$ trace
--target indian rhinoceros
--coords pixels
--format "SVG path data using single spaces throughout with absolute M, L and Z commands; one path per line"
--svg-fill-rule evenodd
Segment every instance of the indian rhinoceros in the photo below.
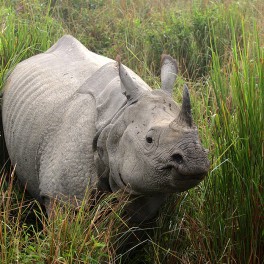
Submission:
M 172 99 L 172 92 L 177 73 L 177 62 L 168 55 L 163 55 L 161 65 L 161 89 L 153 90 L 135 73 L 120 62 L 120 58 L 115 61 L 89 51 L 77 40 L 67 34 L 45 52 L 32 57 L 18 64 L 9 77 L 4 88 L 2 116 L 6 144 L 12 164 L 16 166 L 16 173 L 31 195 L 43 203 L 49 213 L 51 202 L 54 198 L 70 197 L 83 198 L 87 187 L 114 192 L 121 189 L 130 194 L 133 200 L 127 209 L 133 221 L 143 221 L 154 217 L 168 194 L 187 190 L 197 185 L 204 177 L 209 170 L 208 151 L 203 148 L 198 137 L 197 129 L 192 119 L 189 93 L 186 84 L 183 90 L 183 99 L 181 107 Z

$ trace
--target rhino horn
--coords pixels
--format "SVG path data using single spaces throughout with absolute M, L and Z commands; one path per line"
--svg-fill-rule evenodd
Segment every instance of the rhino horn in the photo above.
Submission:
M 178 125 L 183 123 L 192 128 L 193 122 L 191 110 L 191 105 L 189 92 L 188 88 L 186 84 L 184 84 L 183 93 L 183 97 L 181 109 L 179 114 L 172 123 L 172 125 L 177 127 Z
M 172 94 L 173 88 L 177 75 L 178 69 L 176 60 L 174 59 L 169 55 L 163 54 L 161 57 L 161 89 L 170 94 L 171 96 Z
M 121 62 L 121 57 L 118 55 L 116 58 L 117 64 L 118 62 L 119 76 L 120 76 L 122 93 L 126 96 L 129 103 L 133 103 L 137 101 L 142 94 L 143 92 L 143 90 L 137 82 L 128 72 Z

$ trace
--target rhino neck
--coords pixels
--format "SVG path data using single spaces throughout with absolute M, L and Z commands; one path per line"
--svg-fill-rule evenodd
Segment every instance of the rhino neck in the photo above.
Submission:
M 82 86 L 78 89 L 77 93 L 82 94 L 88 94 L 92 95 L 95 101 L 96 107 L 97 116 L 96 121 L 96 128 L 99 134 L 111 122 L 115 116 L 124 105 L 126 105 L 127 98 L 122 94 L 121 90 L 121 86 L 120 79 L 117 68 L 115 62 L 111 62 L 106 64 L 96 71 L 93 75 L 88 78 Z
M 125 103 L 113 117 L 111 121 L 101 129 L 97 133 L 94 139 L 93 143 L 94 151 L 97 162 L 96 160 L 98 175 L 98 185 L 105 185 L 107 180 L 107 188 L 113 192 L 117 191 L 119 188 L 115 181 L 119 177 L 115 174 L 118 174 L 118 162 L 114 159 L 116 155 L 114 154 L 121 138 L 127 126 L 124 120 L 123 116 L 124 112 L 128 105 Z
M 93 150 L 96 151 L 97 151 L 98 145 L 97 147 L 98 141 L 98 140 L 103 131 L 110 125 L 115 123 L 115 122 L 123 112 L 125 109 L 127 105 L 127 102 L 124 102 L 121 106 L 113 116 L 112 119 L 106 120 L 108 121 L 104 123 L 106 124 L 101 125 L 97 131 L 93 141 Z M 106 131 L 108 131 L 107 129 Z

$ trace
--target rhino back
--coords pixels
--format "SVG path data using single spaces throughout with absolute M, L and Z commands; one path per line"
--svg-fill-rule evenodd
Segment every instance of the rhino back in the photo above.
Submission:
M 8 151 L 11 160 L 14 166 L 16 163 L 16 171 L 23 184 L 27 183 L 27 190 L 37 198 L 39 192 L 38 173 L 38 169 L 36 165 L 36 154 L 42 139 L 41 138 L 51 118 L 62 113 L 57 113 L 57 109 L 66 104 L 67 101 L 81 85 L 88 78 L 99 68 L 111 60 L 95 54 L 89 51 L 79 42 L 75 39 L 69 36 L 64 36 L 51 48 L 45 53 L 34 56 L 17 65 L 17 66 L 8 79 L 4 90 L 3 107 L 2 112 L 5 138 Z

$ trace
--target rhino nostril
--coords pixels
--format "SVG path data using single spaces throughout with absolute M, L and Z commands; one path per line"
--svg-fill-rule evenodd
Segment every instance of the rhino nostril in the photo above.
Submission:
M 182 164 L 183 162 L 183 158 L 181 154 L 177 153 L 172 155 L 172 160 L 178 163 L 178 164 Z
M 146 139 L 146 140 L 148 143 L 152 143 L 153 141 L 152 137 L 147 136 Z

